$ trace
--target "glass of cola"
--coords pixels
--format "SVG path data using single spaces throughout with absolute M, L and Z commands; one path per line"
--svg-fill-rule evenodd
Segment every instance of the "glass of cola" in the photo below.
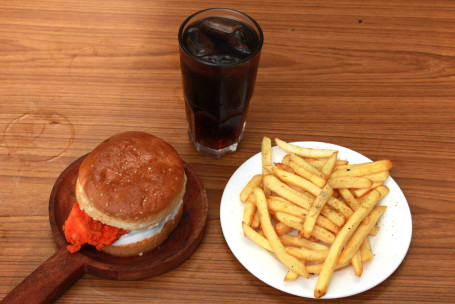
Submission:
M 214 8 L 197 12 L 187 18 L 180 27 L 178 35 L 183 88 L 189 138 L 199 153 L 218 158 L 230 153 L 235 152 L 244 132 L 249 103 L 253 93 L 263 40 L 262 30 L 255 20 L 243 13 L 230 9 Z

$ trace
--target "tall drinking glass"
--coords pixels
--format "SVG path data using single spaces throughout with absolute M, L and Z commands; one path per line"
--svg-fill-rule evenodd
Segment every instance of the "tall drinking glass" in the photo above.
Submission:
M 198 152 L 217 158 L 229 153 L 235 152 L 244 132 L 249 103 L 253 93 L 263 40 L 263 33 L 257 22 L 247 15 L 235 10 L 219 8 L 214 8 L 197 12 L 186 19 L 181 26 L 178 35 L 180 50 L 180 58 L 187 123 L 189 137 Z

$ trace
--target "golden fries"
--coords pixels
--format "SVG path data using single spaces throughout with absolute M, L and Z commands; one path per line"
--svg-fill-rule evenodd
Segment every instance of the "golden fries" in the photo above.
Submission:
M 308 192 L 316 196 L 319 195 L 320 190 L 322 189 L 311 182 L 295 174 L 281 170 L 273 166 L 272 171 L 279 179 L 288 184 L 299 187 Z
M 364 263 L 371 261 L 373 257 L 373 253 L 371 247 L 368 237 L 362 242 L 362 243 L 359 250 L 360 252 L 361 257 L 361 261 Z
M 289 270 L 286 275 L 284 279 L 284 281 L 292 281 L 297 279 L 298 278 L 298 274 L 295 272 L 291 270 Z
M 271 166 L 272 164 L 271 143 L 271 139 L 267 137 L 263 137 L 262 144 L 261 142 L 261 147 L 262 167 L 263 167 L 262 171 L 263 175 L 268 174 L 267 169 L 264 168 L 267 166 Z M 271 193 L 269 189 L 264 185 L 263 184 L 263 189 L 266 195 L 270 195 Z
M 355 165 L 351 167 L 344 168 L 336 171 L 332 174 L 332 177 L 351 176 L 362 176 L 369 175 L 383 171 L 389 171 L 392 167 L 392 162 L 389 160 L 381 160 L 375 162 L 367 163 L 360 165 Z
M 275 137 L 275 141 L 277 145 L 285 151 L 290 153 L 294 153 L 298 155 L 303 157 L 314 158 L 321 158 L 330 157 L 337 150 L 323 149 L 318 149 L 306 148 L 290 144 Z
M 351 264 L 357 277 L 362 275 L 365 263 L 370 261 L 373 257 L 369 236 L 377 233 L 375 229 L 378 220 L 387 208 L 383 206 L 375 207 L 379 201 L 385 197 L 389 190 L 384 184 L 393 165 L 390 159 L 358 164 L 350 164 L 345 160 L 338 160 L 338 150 L 306 148 L 290 144 L 275 137 L 275 143 L 287 153 L 281 161 L 272 163 L 272 143 L 269 137 L 263 137 L 261 145 L 262 173 L 252 177 L 240 193 L 240 200 L 245 204 L 243 216 L 242 228 L 245 236 L 260 247 L 268 251 L 289 269 L 282 280 L 292 281 L 302 277 L 308 278 L 310 274 L 317 274 L 318 278 L 314 291 L 314 296 L 319 298 L 325 295 L 334 272 Z
M 279 221 L 292 228 L 299 231 L 303 229 L 303 221 L 301 218 L 285 213 L 280 212 L 276 212 L 275 215 Z M 317 239 L 325 243 L 329 244 L 333 243 L 335 238 L 334 234 L 324 228 L 318 226 L 314 226 L 311 235 Z
M 310 181 L 317 186 L 321 188 L 326 184 L 326 180 L 322 176 L 322 174 L 317 174 L 313 172 L 312 172 L 305 168 L 299 165 L 295 162 L 290 162 L 288 167 L 292 168 L 295 173 L 300 176 Z
M 313 174 L 325 179 L 324 176 L 320 170 L 313 166 L 313 164 L 306 160 L 293 153 L 291 154 L 287 154 L 290 155 L 290 162 L 292 162 L 296 164 L 305 169 Z
M 373 181 L 365 177 L 349 176 L 345 176 L 343 177 L 331 177 L 328 181 L 332 188 L 336 189 L 343 188 L 369 188 L 373 185 Z
M 243 221 L 242 226 L 245 235 L 255 243 L 261 247 L 271 252 L 273 252 L 273 250 L 268 240 L 257 232 L 244 222 Z
M 267 137 L 263 137 L 262 143 L 261 146 L 262 166 L 271 165 L 272 165 L 271 143 L 271 139 Z M 263 174 L 266 174 L 266 172 L 263 172 Z
M 342 188 L 338 189 L 339 192 L 343 198 L 352 210 L 356 210 L 358 209 L 360 205 L 349 189 L 345 188 Z
M 358 252 L 352 257 L 351 262 L 351 263 L 353 266 L 355 273 L 356 276 L 360 277 L 363 271 L 363 264 L 361 260 L 361 256 L 359 252 Z
M 322 261 L 327 257 L 328 251 L 329 250 L 313 250 L 305 248 L 304 247 L 300 248 L 299 248 L 292 247 L 287 249 L 287 252 L 297 258 L 302 260 L 309 261 Z
M 300 232 L 304 237 L 308 239 L 311 235 L 317 219 L 324 205 L 329 199 L 333 195 L 333 191 L 330 185 L 326 185 L 319 193 L 315 200 L 311 206 L 307 216 L 305 220 L 301 231 Z
M 329 253 L 325 261 L 322 269 L 319 275 L 317 283 L 314 292 L 314 296 L 318 298 L 322 297 L 326 292 L 336 264 L 342 249 L 346 242 L 361 222 L 368 214 L 378 202 L 380 198 L 380 193 L 373 189 L 363 203 L 361 208 L 357 209 L 351 217 L 342 228 L 336 237 L 334 242 L 330 248 Z
M 271 211 L 288 213 L 295 216 L 299 217 L 304 221 L 308 212 L 306 209 L 299 207 L 284 199 L 280 197 L 271 196 L 267 198 L 268 206 Z M 330 231 L 338 234 L 340 228 L 335 224 L 324 216 L 319 216 L 316 220 L 316 225 L 317 225 Z M 282 224 L 280 221 L 277 225 Z
M 323 166 L 321 170 L 322 174 L 327 178 L 331 175 L 334 168 L 335 168 L 337 157 L 338 152 L 337 151 L 333 153 L 332 154 L 328 159 Z
M 253 222 L 255 211 L 256 213 L 256 206 L 253 202 L 249 201 L 248 200 L 245 204 L 244 211 L 244 217 L 243 222 L 247 224 L 245 225 L 251 226 Z
M 271 247 L 279 260 L 290 269 L 302 276 L 308 278 L 309 274 L 305 267 L 303 263 L 296 258 L 287 253 L 279 238 L 275 232 L 271 222 L 270 217 L 267 206 L 265 194 L 261 188 L 257 187 L 253 189 L 253 191 L 256 201 L 260 219 L 262 229 L 265 235 L 269 242 Z
M 386 209 L 386 206 L 378 206 L 371 212 L 369 216 L 369 220 L 367 224 L 361 223 L 349 240 L 339 258 L 338 263 L 342 264 L 343 263 L 349 261 L 356 253 L 367 236 L 369 232 L 374 226 Z
M 299 238 L 296 236 L 287 234 L 283 234 L 285 235 L 280 236 L 280 239 L 284 245 L 302 248 L 300 247 L 303 247 L 308 249 L 317 250 L 327 250 L 328 248 L 327 246 L 322 244 L 305 239 Z
M 264 177 L 260 174 L 252 177 L 252 178 L 243 189 L 240 194 L 240 198 L 241 202 L 246 202 L 248 198 L 248 197 L 252 192 L 253 188 L 254 188 L 258 186 L 262 183 L 262 177 Z
M 312 203 L 312 199 L 304 194 L 300 193 L 284 183 L 274 176 L 270 175 L 266 175 L 263 179 L 264 184 L 272 191 L 291 202 L 307 210 L 309 210 Z M 327 206 L 321 210 L 321 214 L 322 214 L 329 219 L 339 226 L 343 225 L 346 219 L 332 208 L 327 208 Z
M 322 269 L 323 265 L 323 263 L 319 263 L 315 264 L 311 264 L 307 266 L 307 269 L 310 274 L 315 274 L 319 275 Z M 345 267 L 349 265 L 349 263 L 345 263 L 347 264 L 339 264 L 335 265 L 334 269 L 337 270 Z
M 281 222 L 279 222 L 275 224 L 275 230 L 278 236 L 280 236 L 284 235 L 291 230 L 292 230 L 292 228 L 288 226 Z

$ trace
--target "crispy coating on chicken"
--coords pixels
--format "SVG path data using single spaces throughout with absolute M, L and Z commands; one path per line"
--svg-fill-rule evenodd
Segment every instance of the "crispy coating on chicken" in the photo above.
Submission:
M 126 230 L 103 224 L 99 221 L 93 219 L 80 209 L 77 202 L 73 207 L 68 218 L 63 226 L 66 239 L 70 244 L 66 248 L 72 253 L 79 251 L 82 245 L 86 243 L 95 246 L 97 250 L 101 250 L 105 245 L 110 245 L 120 238 L 120 236 L 127 233 Z

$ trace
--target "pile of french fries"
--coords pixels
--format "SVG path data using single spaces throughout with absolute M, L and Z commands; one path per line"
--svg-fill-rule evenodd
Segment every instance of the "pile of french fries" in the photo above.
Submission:
M 329 149 L 315 149 L 296 146 L 276 138 L 275 143 L 287 153 L 280 163 L 272 163 L 272 140 L 264 136 L 261 146 L 262 164 L 262 174 L 253 176 L 240 193 L 240 200 L 245 203 L 242 226 L 245 236 L 261 247 L 270 252 L 289 269 L 284 278 L 285 281 L 295 280 L 300 276 L 308 278 L 310 274 L 317 274 L 318 278 L 314 291 L 314 296 L 319 298 L 325 295 L 334 271 L 352 265 L 356 275 L 361 276 L 364 264 L 372 259 L 373 255 L 369 240 L 369 235 L 376 235 L 376 223 L 385 211 L 386 206 L 375 206 L 390 191 L 384 184 L 388 177 L 392 164 L 390 159 L 358 164 L 350 164 L 346 161 L 337 159 L 338 151 Z

